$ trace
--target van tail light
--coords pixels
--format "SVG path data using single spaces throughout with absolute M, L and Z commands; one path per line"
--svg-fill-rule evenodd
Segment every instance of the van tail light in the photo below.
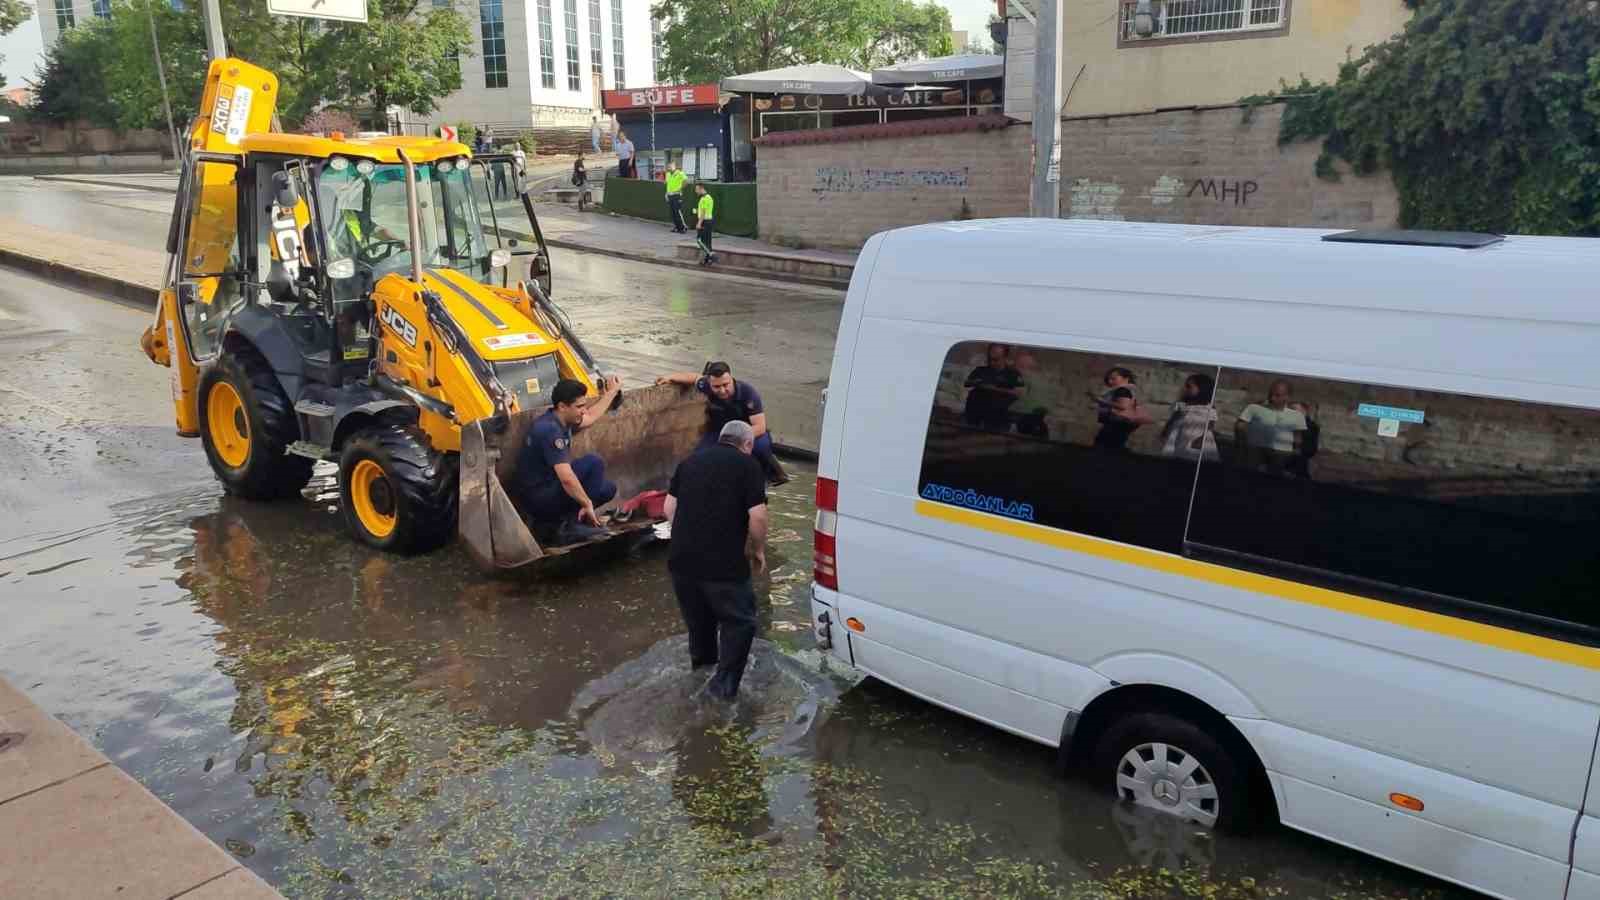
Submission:
M 816 504 L 817 510 L 814 531 L 814 582 L 820 586 L 832 590 L 838 590 L 838 581 L 836 551 L 837 507 L 838 486 L 836 480 L 819 477 L 816 482 Z

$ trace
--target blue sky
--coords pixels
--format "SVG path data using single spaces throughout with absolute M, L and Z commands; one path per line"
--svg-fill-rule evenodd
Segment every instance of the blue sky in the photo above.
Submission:
M 0 56 L 5 57 L 0 69 L 4 75 L 7 88 L 23 85 L 25 76 L 31 78 L 42 53 L 42 37 L 36 15 L 24 23 L 10 34 L 0 38 Z

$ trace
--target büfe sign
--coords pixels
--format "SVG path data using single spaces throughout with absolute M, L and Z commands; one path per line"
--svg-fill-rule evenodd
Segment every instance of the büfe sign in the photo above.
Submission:
M 665 86 L 626 90 L 608 90 L 603 92 L 603 109 L 608 112 L 638 109 L 679 109 L 697 107 L 716 107 L 719 102 L 718 85 L 709 83 L 693 85 Z

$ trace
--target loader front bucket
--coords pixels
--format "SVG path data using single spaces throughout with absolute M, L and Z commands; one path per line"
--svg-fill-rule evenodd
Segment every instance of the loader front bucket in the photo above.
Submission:
M 694 450 L 706 426 L 704 397 L 686 387 L 663 385 L 625 392 L 622 405 L 573 439 L 572 458 L 595 452 L 604 460 L 606 477 L 618 486 L 616 502 L 624 501 L 642 491 L 667 488 L 676 465 Z M 469 551 L 484 568 L 492 570 L 514 569 L 565 552 L 569 547 L 541 547 L 519 511 L 507 486 L 515 484 L 519 452 L 529 426 L 546 410 L 542 408 L 513 414 L 502 432 L 495 434 L 480 421 L 462 425 L 462 448 L 460 461 L 459 534 Z

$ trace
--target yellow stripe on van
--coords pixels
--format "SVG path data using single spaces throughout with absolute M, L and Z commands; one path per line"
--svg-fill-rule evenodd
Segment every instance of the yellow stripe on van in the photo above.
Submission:
M 1575 644 L 1369 598 L 1195 560 L 979 512 L 918 499 L 914 509 L 921 516 L 1140 567 L 1354 615 L 1590 669 L 1600 669 L 1600 649 Z

